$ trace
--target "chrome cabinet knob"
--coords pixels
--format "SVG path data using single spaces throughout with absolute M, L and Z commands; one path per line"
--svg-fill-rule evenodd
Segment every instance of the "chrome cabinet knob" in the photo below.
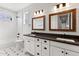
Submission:
M 69 54 L 67 52 L 64 54 Z
M 39 41 L 39 39 L 36 40 Z
M 45 50 L 48 48 L 44 47 Z
M 36 46 L 39 47 L 39 45 Z
M 61 52 L 64 53 L 64 51 Z
M 43 41 L 46 43 L 48 41 Z
M 39 53 L 36 54 L 39 55 Z

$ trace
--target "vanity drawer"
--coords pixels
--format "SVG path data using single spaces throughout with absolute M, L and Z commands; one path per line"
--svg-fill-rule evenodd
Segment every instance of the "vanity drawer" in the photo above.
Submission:
M 68 44 L 59 42 L 51 41 L 50 40 L 50 45 L 53 46 L 54 46 L 65 49 L 77 52 L 79 53 L 79 46 Z
M 49 56 L 49 45 L 42 44 L 42 56 Z
M 41 47 L 42 49 L 41 43 L 35 43 L 35 49 L 36 51 L 39 50 L 41 51 Z
M 49 40 L 42 39 L 42 44 L 49 45 Z
M 35 41 L 37 43 L 41 43 L 42 41 L 42 39 L 36 38 Z
M 34 43 L 35 45 L 34 39 L 36 38 L 28 37 L 24 40 L 24 51 L 27 52 L 27 51 L 33 55 L 34 55 L 34 49 L 35 51 Z

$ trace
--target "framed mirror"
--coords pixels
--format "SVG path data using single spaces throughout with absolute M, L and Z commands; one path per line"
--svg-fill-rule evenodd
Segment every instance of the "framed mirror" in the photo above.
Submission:
M 39 16 L 41 17 L 36 17 L 32 18 L 32 30 L 45 30 L 45 16 Z
M 52 31 L 76 31 L 76 9 L 70 9 L 72 10 L 68 10 L 56 13 L 50 14 L 49 15 L 49 30 Z

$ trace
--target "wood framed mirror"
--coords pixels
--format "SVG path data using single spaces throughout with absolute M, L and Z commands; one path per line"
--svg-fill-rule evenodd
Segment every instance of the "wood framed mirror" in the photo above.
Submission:
M 40 17 L 36 17 L 32 18 L 32 30 L 45 30 L 45 16 L 38 16 Z
M 66 10 L 61 12 L 50 14 L 49 15 L 49 30 L 52 31 L 68 31 L 72 32 L 70 31 L 75 32 L 76 30 L 76 9 L 72 9 L 70 10 Z

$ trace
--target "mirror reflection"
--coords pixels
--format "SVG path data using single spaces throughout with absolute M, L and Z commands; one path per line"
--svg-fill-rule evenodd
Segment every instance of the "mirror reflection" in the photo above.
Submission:
M 71 21 L 72 19 L 71 18 L 72 16 L 71 17 L 72 13 L 66 13 L 68 14 L 63 14 L 59 15 L 51 16 L 51 25 L 52 29 L 71 29 L 72 28 L 71 25 Z M 71 20 L 70 20 L 70 19 L 71 19 Z
M 76 10 L 74 9 L 72 10 L 66 11 L 58 13 L 50 14 L 49 15 L 49 30 L 60 31 L 75 31 L 76 27 L 75 29 L 76 25 Z

